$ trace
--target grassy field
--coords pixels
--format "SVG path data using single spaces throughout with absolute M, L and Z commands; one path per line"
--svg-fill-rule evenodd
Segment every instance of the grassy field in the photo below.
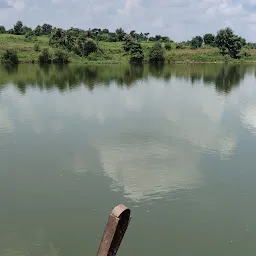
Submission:
M 205 47 L 194 50 L 188 48 L 184 49 L 176 49 L 176 44 L 173 42 L 171 50 L 165 52 L 165 59 L 166 63 L 180 63 L 187 62 L 185 63 L 224 62 L 251 62 L 256 61 L 256 49 L 243 49 L 240 54 L 241 58 L 233 60 L 227 55 L 223 56 L 217 48 L 209 47 Z M 35 50 L 35 44 L 39 44 L 40 50 L 47 47 L 52 55 L 56 49 L 52 48 L 48 43 L 50 39 L 46 36 L 35 37 L 37 39 L 30 41 L 26 40 L 24 36 L 11 35 L 7 34 L 2 34 L 0 37 L 0 56 L 6 49 L 14 49 L 17 51 L 19 59 L 21 63 L 37 63 L 40 52 Z M 127 63 L 130 57 L 126 55 L 122 47 L 122 42 L 98 42 L 98 46 L 102 51 L 99 53 L 93 53 L 86 57 L 80 57 L 70 52 L 69 60 L 73 63 L 102 63 L 106 64 L 121 63 Z M 145 57 L 145 61 L 148 62 L 149 53 L 150 49 L 154 43 L 152 42 L 141 42 Z

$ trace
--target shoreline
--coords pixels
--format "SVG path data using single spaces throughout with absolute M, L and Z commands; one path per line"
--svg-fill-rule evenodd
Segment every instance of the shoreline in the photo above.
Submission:
M 232 63 L 236 64 L 243 63 L 256 63 L 256 49 L 250 49 L 245 47 L 241 50 L 239 59 L 232 59 L 230 56 L 221 54 L 218 48 L 208 46 L 204 46 L 199 49 L 191 49 L 189 48 L 177 49 L 175 43 L 172 43 L 171 48 L 164 51 L 165 64 L 215 64 Z M 35 64 L 39 63 L 39 56 L 42 50 L 46 48 L 52 57 L 58 49 L 49 45 L 49 37 L 45 36 L 36 37 L 36 39 L 31 41 L 26 40 L 24 36 L 20 35 L 16 35 L 0 34 L 0 56 L 7 50 L 12 49 L 16 51 L 19 59 L 19 63 L 24 64 L 35 63 Z M 70 51 L 68 54 L 69 63 L 74 64 L 83 64 L 87 65 L 98 64 L 108 65 L 117 64 L 128 64 L 130 57 L 125 52 L 123 48 L 123 42 L 113 42 L 97 41 L 98 48 L 100 49 L 100 52 L 91 53 L 88 57 L 81 57 Z M 141 42 L 141 46 L 145 56 L 143 64 L 149 64 L 149 53 L 151 48 L 155 42 Z M 38 49 L 35 48 L 39 45 Z

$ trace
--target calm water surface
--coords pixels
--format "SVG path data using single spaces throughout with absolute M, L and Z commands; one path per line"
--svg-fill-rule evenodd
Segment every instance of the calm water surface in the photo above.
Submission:
M 149 67 L 109 66 L 48 66 L 44 67 L 24 65 L 16 67 L 0 66 L 0 256 L 74 256 L 95 255 L 109 214 L 113 206 L 123 203 L 131 208 L 133 218 L 118 255 L 169 255 L 212 256 L 221 255 L 254 256 L 256 249 L 256 185 L 256 77 L 256 66 L 246 65 L 185 65 Z

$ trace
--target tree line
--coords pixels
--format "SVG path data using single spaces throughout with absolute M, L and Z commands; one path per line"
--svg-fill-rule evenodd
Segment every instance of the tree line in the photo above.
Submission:
M 83 30 L 78 28 L 71 27 L 70 29 L 66 30 L 54 27 L 49 24 L 38 25 L 33 29 L 29 27 L 23 25 L 23 21 L 18 21 L 11 29 L 7 30 L 4 26 L 0 26 L 0 34 L 8 34 L 21 35 L 25 35 L 32 32 L 35 36 L 50 35 L 52 31 L 60 30 L 74 33 L 79 34 L 83 33 L 87 37 L 93 39 L 97 41 L 114 42 L 118 42 L 123 41 L 124 36 L 127 34 L 122 28 L 118 28 L 115 32 L 111 32 L 107 29 L 102 29 L 96 28 L 87 30 Z M 149 33 L 137 33 L 134 29 L 128 33 L 137 41 L 153 41 L 151 42 L 157 41 L 168 42 L 172 40 L 167 36 L 155 35 L 157 36 L 149 36 Z
M 149 62 L 164 62 L 164 55 L 165 51 L 170 51 L 174 42 L 169 37 L 157 35 L 153 37 L 149 37 L 149 33 L 137 33 L 133 30 L 127 34 L 121 27 L 114 32 L 111 32 L 107 29 L 95 29 L 84 30 L 77 28 L 63 29 L 54 27 L 49 24 L 38 25 L 35 29 L 22 25 L 24 24 L 19 20 L 11 29 L 6 30 L 4 26 L 0 26 L 0 34 L 5 33 L 19 35 L 24 35 L 27 40 L 35 37 L 44 35 L 49 37 L 49 45 L 57 49 L 55 57 L 51 57 L 47 49 L 43 49 L 39 57 L 39 62 L 43 63 L 56 62 L 68 62 L 68 53 L 73 52 L 79 56 L 84 57 L 96 52 L 102 55 L 103 51 L 99 46 L 97 42 L 99 41 L 112 42 L 123 42 L 123 51 L 130 56 L 130 62 L 135 63 L 142 63 L 144 60 L 145 54 L 142 47 L 141 42 L 146 41 L 151 41 L 156 43 L 149 49 Z M 242 47 L 246 45 L 246 41 L 245 39 L 235 34 L 231 28 L 226 28 L 218 31 L 216 36 L 209 33 L 204 35 L 203 37 L 197 36 L 186 42 L 176 43 L 176 48 L 181 49 L 185 47 L 189 47 L 192 49 L 197 49 L 205 45 L 219 48 L 222 54 L 228 54 L 233 58 L 237 58 Z M 17 54 L 13 51 L 4 53 L 3 58 L 6 62 L 10 62 L 12 58 L 17 62 Z M 35 50 L 40 48 L 35 45 Z M 254 44 L 247 44 L 247 45 L 251 45 L 252 48 Z

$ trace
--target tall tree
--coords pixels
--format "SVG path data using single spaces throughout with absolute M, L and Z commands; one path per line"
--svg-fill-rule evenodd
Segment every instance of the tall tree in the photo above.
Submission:
M 150 49 L 149 56 L 149 61 L 155 63 L 153 62 L 159 63 L 164 62 L 164 50 L 161 44 L 161 43 L 158 42 L 153 45 L 154 46 Z
M 215 43 L 218 48 L 223 52 L 228 51 L 229 55 L 233 58 L 236 58 L 241 49 L 246 43 L 245 39 L 237 35 L 235 35 L 232 29 L 228 27 L 228 28 L 223 29 L 219 30 L 215 39 Z
M 43 24 L 42 29 L 42 34 L 45 35 L 50 35 L 52 30 L 52 25 L 48 24 Z
M 190 41 L 191 46 L 193 49 L 200 48 L 202 46 L 203 42 L 203 38 L 201 36 L 197 36 L 193 38 L 192 37 L 191 43 Z
M 42 28 L 39 24 L 34 30 L 34 32 L 36 36 L 40 36 L 42 33 Z
M 18 21 L 14 26 L 13 30 L 14 28 L 14 34 L 18 35 L 22 35 L 23 33 L 23 23 L 20 21 Z
M 4 26 L 0 26 L 0 34 L 2 34 L 6 33 L 6 30 Z
M 146 32 L 148 33 L 144 33 L 145 39 L 148 40 L 148 37 L 150 33 Z
M 125 33 L 123 29 L 121 28 L 120 28 L 116 30 L 116 33 L 118 41 L 123 41 L 123 39 L 125 35 Z
M 24 35 L 29 32 L 32 32 L 32 29 L 30 27 L 24 26 L 23 25 L 22 32 L 23 36 Z
M 205 34 L 203 38 L 205 44 L 208 45 L 214 45 L 215 37 L 213 34 L 207 33 L 209 34 Z

